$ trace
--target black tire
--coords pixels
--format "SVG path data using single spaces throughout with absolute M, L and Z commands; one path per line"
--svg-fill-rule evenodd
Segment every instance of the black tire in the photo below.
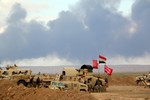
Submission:
M 86 90 L 84 89 L 80 89 L 80 91 L 85 91 L 86 93 Z
M 23 80 L 19 80 L 17 83 L 17 85 L 21 85 L 22 84 L 27 87 L 28 84 Z

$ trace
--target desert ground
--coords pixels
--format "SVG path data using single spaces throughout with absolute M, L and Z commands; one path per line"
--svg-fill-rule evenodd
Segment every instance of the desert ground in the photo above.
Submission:
M 100 100 L 150 100 L 150 88 L 143 86 L 137 86 L 135 81 L 135 77 L 139 75 L 145 74 L 146 73 L 142 73 L 138 72 L 140 73 L 115 73 L 110 77 L 109 78 L 109 87 L 107 88 L 107 92 L 103 93 L 91 93 L 91 94 L 95 99 Z
M 76 91 L 69 91 L 51 90 L 47 88 L 29 88 L 22 86 L 17 86 L 15 82 L 9 80 L 3 79 L 0 80 L 0 100 L 150 100 L 150 88 L 143 86 L 137 86 L 135 82 L 135 76 L 143 74 L 141 73 L 114 73 L 112 76 L 108 77 L 109 81 L 109 87 L 107 88 L 107 92 L 99 93 L 80 92 Z M 106 75 L 101 75 L 104 76 Z

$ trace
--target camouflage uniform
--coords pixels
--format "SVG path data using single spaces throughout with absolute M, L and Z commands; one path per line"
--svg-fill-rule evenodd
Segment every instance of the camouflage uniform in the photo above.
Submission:
M 92 78 L 88 79 L 87 86 L 88 84 L 88 91 L 91 92 L 92 90 L 92 79 L 90 79 Z
M 102 92 L 102 85 L 103 87 L 102 82 L 99 78 L 96 80 L 95 88 L 96 92 Z

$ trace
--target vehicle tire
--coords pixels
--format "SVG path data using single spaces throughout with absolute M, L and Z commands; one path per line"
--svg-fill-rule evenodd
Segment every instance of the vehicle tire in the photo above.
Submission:
M 85 91 L 86 93 L 86 90 L 84 89 L 80 89 L 80 91 Z
M 19 80 L 17 83 L 17 85 L 21 85 L 21 84 L 25 86 L 29 85 L 23 80 Z
M 60 91 L 61 89 L 62 91 L 61 87 L 58 87 Z

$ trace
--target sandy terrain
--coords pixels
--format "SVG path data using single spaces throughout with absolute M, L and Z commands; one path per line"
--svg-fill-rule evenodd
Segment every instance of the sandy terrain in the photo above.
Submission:
M 17 86 L 16 83 L 13 82 L 8 80 L 0 80 L 0 100 L 150 100 L 150 88 L 146 88 L 143 86 L 136 86 L 135 81 L 134 79 L 135 75 L 127 74 L 114 74 L 113 76 L 109 77 L 109 88 L 107 88 L 107 92 L 103 93 L 90 93 L 86 92 L 70 91 L 51 90 L 46 88 L 27 88 L 23 86 Z
M 146 88 L 139 86 L 110 86 L 107 91 L 106 93 L 98 93 L 100 94 L 96 93 L 91 93 L 93 97 L 94 97 L 98 100 L 150 100 L 150 88 Z

